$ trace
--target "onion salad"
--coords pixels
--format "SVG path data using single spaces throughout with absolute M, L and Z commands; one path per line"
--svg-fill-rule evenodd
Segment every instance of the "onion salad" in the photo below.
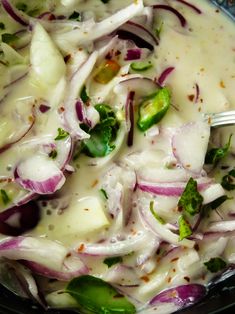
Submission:
M 1 107 L 0 128 L 0 283 L 15 294 L 28 299 L 44 309 L 69 309 L 82 313 L 169 314 L 195 304 L 206 297 L 211 287 L 234 271 L 235 257 L 235 157 L 234 127 L 211 129 L 210 120 L 205 120 L 205 114 L 235 109 L 234 78 L 234 44 L 235 32 L 234 25 L 217 8 L 202 0 L 129 0 L 125 1 L 105 0 L 48 0 L 44 1 L 0 0 L 0 103 Z

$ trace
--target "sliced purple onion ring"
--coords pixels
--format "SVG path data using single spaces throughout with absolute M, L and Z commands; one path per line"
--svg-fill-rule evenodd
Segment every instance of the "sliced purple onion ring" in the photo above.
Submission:
M 60 271 L 54 269 L 38 263 L 30 261 L 21 261 L 21 263 L 31 270 L 34 273 L 45 277 L 59 280 L 64 281 L 69 281 L 74 278 L 89 273 L 89 269 L 85 265 L 77 256 L 71 256 L 66 258 L 63 264 L 62 270 Z
M 140 245 L 145 243 L 147 236 L 145 233 L 141 233 L 134 236 L 128 236 L 126 239 L 122 240 L 114 240 L 105 241 L 104 243 L 88 244 L 80 243 L 82 244 L 78 246 L 76 250 L 78 254 L 92 256 L 121 256 L 126 255 L 136 250 L 140 247 Z
M 15 206 L 1 213 L 0 214 L 0 233 L 13 236 L 17 236 L 35 227 L 37 224 L 40 218 L 40 211 L 38 206 L 36 202 L 31 201 L 26 204 L 19 206 Z
M 28 19 L 27 21 L 24 13 L 24 17 L 22 13 L 22 12 L 18 10 L 14 7 L 11 4 L 8 0 L 1 0 L 2 5 L 5 10 L 12 18 L 13 19 L 20 24 L 24 26 L 28 26 L 29 24 Z
M 133 145 L 134 133 L 134 100 L 135 92 L 132 91 L 128 93 L 126 104 L 126 114 L 127 124 L 129 124 L 130 125 L 128 134 L 127 139 L 127 146 L 131 147 Z
M 192 4 L 184 0 L 174 0 L 181 3 L 189 7 L 195 11 L 196 13 L 201 14 L 202 12 L 199 8 Z
M 141 49 L 137 48 L 135 49 L 128 49 L 127 52 L 125 59 L 127 61 L 137 60 L 141 58 Z
M 164 84 L 166 80 L 171 73 L 173 71 L 174 71 L 175 68 L 173 67 L 169 67 L 167 68 L 162 72 L 157 80 L 157 82 L 160 86 L 164 86 Z
M 25 189 L 38 194 L 49 194 L 53 193 L 57 190 L 60 189 L 65 182 L 65 178 L 62 171 L 60 170 L 52 160 L 43 156 L 35 156 L 27 159 L 19 164 L 15 170 L 15 179 L 17 183 L 18 183 Z
M 162 303 L 173 303 L 178 306 L 178 309 L 191 305 L 199 301 L 204 297 L 206 296 L 207 292 L 206 288 L 202 285 L 198 284 L 187 284 L 189 285 L 184 285 L 178 286 L 174 288 L 171 288 L 162 292 L 157 295 L 150 301 L 149 305 L 153 305 L 155 306 Z
M 152 5 L 153 9 L 157 10 L 162 9 L 168 11 L 172 13 L 177 17 L 180 22 L 181 26 L 184 27 L 186 26 L 187 22 L 183 15 L 178 11 L 172 7 L 168 5 L 160 4 L 158 5 Z
M 139 181 L 138 183 L 137 181 L 137 188 L 143 191 L 144 192 L 146 192 L 158 195 L 169 196 L 181 196 L 184 190 L 187 183 L 187 182 L 164 183 L 150 183 L 144 182 Z M 200 191 L 204 190 L 209 187 L 211 183 L 211 179 L 206 179 L 198 182 L 198 190 Z

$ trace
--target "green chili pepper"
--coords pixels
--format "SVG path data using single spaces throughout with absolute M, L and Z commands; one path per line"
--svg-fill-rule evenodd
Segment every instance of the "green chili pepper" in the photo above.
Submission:
M 132 70 L 137 71 L 145 71 L 151 68 L 152 66 L 152 65 L 151 61 L 141 61 L 137 62 L 132 62 L 130 66 Z
M 159 122 L 164 116 L 168 110 L 170 106 L 170 92 L 167 88 L 163 87 L 165 88 L 160 89 L 156 92 L 146 97 L 139 107 L 139 118 L 137 124 L 139 128 L 141 131 L 145 131 L 155 124 Z

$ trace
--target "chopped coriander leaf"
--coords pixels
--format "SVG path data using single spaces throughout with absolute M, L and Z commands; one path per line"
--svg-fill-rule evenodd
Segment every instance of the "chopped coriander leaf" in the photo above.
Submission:
M 58 154 L 56 150 L 52 150 L 49 154 L 49 157 L 53 159 L 55 159 L 56 158 Z
M 55 138 L 55 140 L 61 140 L 67 138 L 69 135 L 69 133 L 61 128 L 58 128 L 58 134 Z
M 0 30 L 4 30 L 5 28 L 5 24 L 1 22 L 0 23 Z
M 179 218 L 178 222 L 179 226 L 179 239 L 180 241 L 184 239 L 185 238 L 190 237 L 188 236 L 192 235 L 192 231 L 190 226 L 187 220 L 181 215 Z
M 22 2 L 20 2 L 16 4 L 16 8 L 19 10 L 24 11 L 22 12 L 26 12 L 28 8 L 26 4 Z
M 2 189 L 0 191 L 2 201 L 4 205 L 7 205 L 10 201 L 10 199 L 6 191 Z
M 97 104 L 96 106 L 95 104 L 95 109 L 99 112 L 100 118 L 101 121 L 108 118 L 112 117 L 115 118 L 115 115 L 112 109 L 108 105 L 104 104 Z
M 229 191 L 234 190 L 235 188 L 235 169 L 232 169 L 227 175 L 223 176 L 221 184 L 223 187 L 225 189 Z
M 182 208 L 184 211 L 192 216 L 200 212 L 202 206 L 203 198 L 200 194 L 197 189 L 197 182 L 192 178 L 190 178 L 182 194 L 178 203 L 178 206 Z
M 122 257 L 109 257 L 111 258 L 106 258 L 103 263 L 107 265 L 108 267 L 109 268 L 114 265 L 122 262 L 123 261 Z
M 102 128 L 102 126 L 101 125 L 97 125 L 90 133 L 90 138 L 83 141 L 85 145 L 83 150 L 88 156 L 93 157 L 103 157 L 107 155 L 111 152 L 112 152 L 115 147 L 115 146 L 111 144 L 112 132 L 112 131 L 111 127 Z
M 216 164 L 227 155 L 230 148 L 231 143 L 231 139 L 233 134 L 230 134 L 228 142 L 226 143 L 224 147 L 220 148 L 213 148 L 209 151 L 207 153 L 205 159 L 205 163 L 207 164 L 211 164 L 215 165 Z
M 212 258 L 207 262 L 204 263 L 204 264 L 210 272 L 215 273 L 219 271 L 224 269 L 227 265 L 227 263 L 222 259 L 218 257 L 214 258 Z
M 72 19 L 73 20 L 80 21 L 80 13 L 76 11 L 74 11 L 69 17 L 70 21 Z
M 104 195 L 105 199 L 108 199 L 108 196 L 106 191 L 102 188 L 100 190 L 103 195 Z
M 3 33 L 5 34 L 2 34 L 2 42 L 9 44 L 11 44 L 15 42 L 15 41 L 19 39 L 19 37 L 14 34 L 7 33 Z
M 91 99 L 89 97 L 86 90 L 86 86 L 84 85 L 81 92 L 80 96 L 83 102 L 85 103 Z
M 115 146 L 113 142 L 116 138 L 119 127 L 119 123 L 116 118 L 114 111 L 108 106 L 104 104 L 95 105 L 95 109 L 99 112 L 100 118 L 100 122 L 91 130 L 86 130 L 90 135 L 90 139 L 85 139 L 83 143 L 83 147 L 82 151 L 87 155 L 91 157 L 102 157 L 106 156 L 114 150 Z
M 130 66 L 132 70 L 137 71 L 145 71 L 151 68 L 152 66 L 152 65 L 151 61 L 141 61 L 137 62 L 132 62 Z
M 152 214 L 159 223 L 164 224 L 166 223 L 164 219 L 157 214 L 154 209 L 154 201 L 151 201 L 150 204 L 150 210 Z
M 67 286 L 65 292 L 69 294 L 77 301 L 78 305 L 78 309 L 82 308 L 82 312 L 89 313 L 106 314 L 116 313 L 123 314 L 135 314 L 136 312 L 135 306 L 127 299 L 108 283 L 98 278 L 88 275 L 84 275 L 77 278 L 72 279 Z

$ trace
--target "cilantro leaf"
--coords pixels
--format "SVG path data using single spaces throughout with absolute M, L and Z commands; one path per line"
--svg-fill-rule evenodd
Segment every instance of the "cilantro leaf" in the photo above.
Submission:
M 182 208 L 185 212 L 192 216 L 200 212 L 203 200 L 203 198 L 197 189 L 197 182 L 192 178 L 190 178 L 182 194 L 178 203 L 178 207 Z
M 210 272 L 215 273 L 219 271 L 224 269 L 227 265 L 227 263 L 222 259 L 218 257 L 214 258 L 212 258 L 207 262 L 204 263 L 204 264 Z
M 99 112 L 100 117 L 100 121 L 91 131 L 87 130 L 90 135 L 90 139 L 85 139 L 83 143 L 83 152 L 87 155 L 91 157 L 103 157 L 107 155 L 112 152 L 115 147 L 113 143 L 117 135 L 119 124 L 112 109 L 108 106 L 103 104 L 95 105 L 95 109 Z
M 5 24 L 1 22 L 0 23 L 0 30 L 4 30 L 5 28 Z
M 151 201 L 150 204 L 150 210 L 152 214 L 159 223 L 164 224 L 166 223 L 164 219 L 158 215 L 154 209 L 154 201 Z
M 2 34 L 2 42 L 9 44 L 11 44 L 15 42 L 15 41 L 19 39 L 19 37 L 14 34 L 7 33 L 3 33 L 5 34 Z
M 58 154 L 56 150 L 52 150 L 49 154 L 49 157 L 53 159 L 56 159 L 57 155 Z
M 65 292 L 69 294 L 76 300 L 78 304 L 78 308 L 82 308 L 81 313 L 86 313 L 109 314 L 113 313 L 126 314 L 135 314 L 136 312 L 135 306 L 124 296 L 108 283 L 98 278 L 88 275 L 84 275 L 77 278 L 72 279 L 67 286 Z
M 76 11 L 74 11 L 69 17 L 70 20 L 73 20 L 80 21 L 80 13 Z
M 179 230 L 179 239 L 180 241 L 184 239 L 185 238 L 190 237 L 188 236 L 192 235 L 192 231 L 190 226 L 188 222 L 184 217 L 185 216 L 181 215 L 178 220 Z
M 123 261 L 122 257 L 109 257 L 111 258 L 106 258 L 103 263 L 107 265 L 108 267 L 109 268 L 114 265 L 122 262 Z
M 88 95 L 86 90 L 86 86 L 84 85 L 80 94 L 81 100 L 85 103 L 89 101 L 90 99 Z
M 228 142 L 226 143 L 224 147 L 220 148 L 213 148 L 209 151 L 207 153 L 205 159 L 205 163 L 207 164 L 211 164 L 215 165 L 216 164 L 222 159 L 226 156 L 230 148 L 231 144 L 231 139 L 233 134 L 230 134 Z
M 105 199 L 108 199 L 108 196 L 106 191 L 102 188 L 100 190 L 103 195 L 104 195 Z
M 67 138 L 69 135 L 69 133 L 61 128 L 58 128 L 58 134 L 55 138 L 55 140 L 61 140 Z
M 229 172 L 227 175 L 223 176 L 221 184 L 223 188 L 229 191 L 230 191 L 235 189 L 235 168 L 230 171 Z
M 26 4 L 22 2 L 20 2 L 16 4 L 16 8 L 19 10 L 24 11 L 22 12 L 26 12 L 28 8 Z
M 7 205 L 10 201 L 10 199 L 6 191 L 2 189 L 0 191 L 2 201 L 4 205 Z
M 93 157 L 102 157 L 107 155 L 111 152 L 112 152 L 115 147 L 112 145 L 110 145 L 112 134 L 112 129 L 109 127 L 103 128 L 99 125 L 93 129 L 90 133 L 90 138 L 85 140 L 84 141 L 84 151 L 88 156 Z

